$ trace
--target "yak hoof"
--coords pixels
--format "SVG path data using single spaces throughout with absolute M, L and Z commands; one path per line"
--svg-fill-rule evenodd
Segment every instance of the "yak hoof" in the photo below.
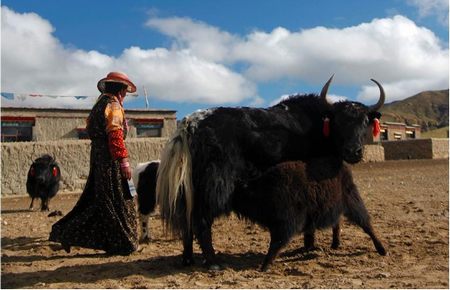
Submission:
M 331 248 L 335 250 L 339 248 L 340 244 L 341 243 L 335 242 L 337 243 L 333 242 L 331 246 Z
M 377 248 L 377 251 L 380 255 L 385 256 L 387 255 L 387 252 L 384 247 L 381 246 Z
M 70 246 L 66 244 L 61 244 L 63 249 L 64 249 L 66 253 L 70 253 L 71 251 L 71 246 Z
M 221 266 L 218 264 L 212 264 L 208 266 L 208 270 L 213 271 L 218 271 L 222 270 L 222 266 Z

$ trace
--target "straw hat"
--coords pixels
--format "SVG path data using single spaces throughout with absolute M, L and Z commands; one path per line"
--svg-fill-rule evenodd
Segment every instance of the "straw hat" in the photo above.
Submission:
M 99 91 L 103 93 L 105 88 L 105 83 L 108 82 L 116 82 L 121 83 L 127 85 L 127 92 L 132 93 L 136 92 L 136 87 L 134 84 L 125 73 L 119 72 L 109 72 L 107 76 L 99 81 L 97 85 Z

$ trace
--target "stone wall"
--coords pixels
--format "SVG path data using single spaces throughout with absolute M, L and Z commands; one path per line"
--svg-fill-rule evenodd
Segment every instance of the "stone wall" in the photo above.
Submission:
M 449 158 L 449 139 L 447 138 L 433 138 L 432 141 L 432 150 L 433 154 L 432 158 L 435 159 L 442 159 Z
M 383 146 L 377 144 L 373 144 L 371 145 L 364 145 L 364 149 L 363 162 L 380 162 L 385 160 L 385 155 Z
M 61 167 L 61 175 L 62 173 L 60 192 L 82 192 L 88 175 L 90 144 L 90 140 L 62 140 L 58 141 L 34 142 L 1 143 L 1 195 L 26 195 L 26 178 L 29 167 L 35 158 L 47 153 L 54 156 Z M 448 158 L 448 139 L 420 139 L 418 140 L 390 141 L 382 142 L 382 146 L 377 144 L 371 145 L 365 145 L 363 162 L 377 162 L 396 159 L 415 159 Z M 167 141 L 167 138 L 131 138 L 126 141 L 126 145 L 130 153 L 130 162 L 133 169 L 138 163 L 156 159 L 159 159 L 159 155 Z
M 436 139 L 416 139 L 396 141 L 385 141 L 381 143 L 384 148 L 386 160 L 413 159 L 432 159 L 449 158 L 448 150 L 449 152 L 449 139 Z
M 1 143 L 1 196 L 14 195 L 22 195 L 26 194 L 26 179 L 28 170 L 34 159 L 46 153 L 55 157 L 61 168 L 61 175 L 60 192 L 82 192 L 89 172 L 89 164 L 90 144 L 90 140 L 62 140 L 58 141 L 34 142 Z M 126 145 L 130 155 L 130 162 L 133 169 L 138 163 L 158 159 L 161 151 L 167 141 L 167 138 L 135 138 L 126 141 Z

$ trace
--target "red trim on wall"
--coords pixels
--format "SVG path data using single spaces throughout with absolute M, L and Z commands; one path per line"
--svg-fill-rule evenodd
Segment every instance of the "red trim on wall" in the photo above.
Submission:
M 15 121 L 17 122 L 24 121 L 31 122 L 29 121 L 35 122 L 35 117 L 23 117 L 7 116 L 2 116 L 1 119 L 1 121 Z
M 132 118 L 133 122 L 138 123 L 164 123 L 164 119 L 152 118 Z

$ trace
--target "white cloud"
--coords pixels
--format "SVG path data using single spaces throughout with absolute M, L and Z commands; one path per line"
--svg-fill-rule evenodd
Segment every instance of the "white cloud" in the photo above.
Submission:
M 35 92 L 54 95 L 97 95 L 96 82 L 110 71 L 117 70 L 127 72 L 141 91 L 144 85 L 152 98 L 181 102 L 193 102 L 218 105 L 246 102 L 253 105 L 263 105 L 263 99 L 258 96 L 257 85 L 266 82 L 303 80 L 321 87 L 331 74 L 335 73 L 334 83 L 362 87 L 357 99 L 364 103 L 372 103 L 378 96 L 378 87 L 369 84 L 369 79 L 374 78 L 381 82 L 387 91 L 387 102 L 404 98 L 424 90 L 448 88 L 449 68 L 448 51 L 432 31 L 418 26 L 408 18 L 399 15 L 388 18 L 379 19 L 342 29 L 319 27 L 292 32 L 280 26 L 268 32 L 255 30 L 244 36 L 234 35 L 206 23 L 178 17 L 166 18 L 151 17 L 145 25 L 171 37 L 172 43 L 169 48 L 149 48 L 133 47 L 125 48 L 120 56 L 114 57 L 95 51 L 87 51 L 65 47 L 53 34 L 54 29 L 48 21 L 33 13 L 19 14 L 2 5 L 2 91 L 21 93 Z M 329 92 L 333 95 L 333 85 Z
M 163 48 L 147 49 L 132 47 L 125 49 L 119 57 L 112 57 L 96 51 L 86 51 L 78 49 L 68 49 L 53 36 L 54 29 L 50 23 L 35 13 L 17 13 L 6 7 L 2 6 L 2 74 L 2 91 L 18 93 L 36 93 L 54 95 L 82 95 L 95 96 L 99 94 L 96 87 L 96 82 L 110 71 L 125 71 L 138 86 L 139 91 L 144 85 L 151 96 L 159 99 L 184 102 L 201 102 L 209 104 L 220 104 L 237 103 L 246 99 L 251 100 L 256 98 L 256 88 L 254 84 L 238 73 L 234 72 L 223 64 L 211 61 L 185 50 L 177 49 L 168 50 Z M 71 103 L 70 98 L 61 98 L 45 100 L 56 106 L 60 106 Z M 33 102 L 40 107 L 40 101 L 36 97 L 26 103 Z M 11 102 L 2 98 L 5 105 Z
M 448 16 L 449 14 L 449 0 L 407 0 L 407 3 L 413 6 L 417 7 L 420 17 L 437 17 L 437 19 L 443 26 L 448 26 L 449 20 Z
M 155 29 L 166 35 L 170 36 L 175 40 L 173 44 L 173 49 L 182 50 L 187 47 L 189 47 L 190 52 L 194 55 L 204 58 L 206 60 L 214 62 L 222 62 L 226 59 L 230 52 L 229 50 L 239 41 L 238 37 L 202 22 L 196 21 L 189 18 L 172 17 L 170 18 L 151 18 L 145 23 L 149 27 Z
M 213 104 L 236 103 L 255 95 L 256 87 L 239 74 L 228 69 L 224 66 L 213 62 L 209 62 L 192 54 L 188 51 L 184 50 L 169 50 L 162 48 L 158 49 L 146 50 L 136 47 L 132 47 L 125 50 L 123 54 L 120 58 L 120 61 L 126 63 L 129 73 L 134 76 L 135 83 L 144 84 L 148 89 L 150 94 L 155 95 L 170 101 L 178 101 L 182 100 L 192 102 Z
M 68 108 L 89 109 L 93 106 L 97 98 L 95 97 L 91 97 L 80 99 L 75 98 L 71 96 L 57 96 L 53 97 L 45 96 L 31 97 L 26 94 L 20 94 L 15 96 L 14 100 L 7 99 L 2 96 L 1 101 L 1 105 L 5 107 L 23 107 L 46 108 Z
M 432 90 L 449 89 L 448 76 L 447 79 L 406 79 L 401 81 L 393 82 L 386 82 L 382 84 L 384 89 L 386 93 L 386 102 L 390 102 L 394 101 L 401 100 L 414 95 L 423 91 Z M 377 103 L 379 95 L 379 91 L 378 86 L 372 85 L 370 86 L 363 86 L 361 90 L 358 94 L 357 99 L 363 103 L 372 104 Z
M 370 22 L 341 29 L 319 27 L 292 32 L 282 27 L 276 28 L 270 32 L 254 31 L 241 38 L 226 33 L 202 23 L 197 23 L 188 19 L 170 18 L 163 21 L 158 18 L 156 27 L 162 32 L 174 38 L 174 42 L 200 58 L 220 60 L 224 63 L 244 63 L 246 69 L 241 73 L 256 83 L 285 79 L 304 80 L 320 85 L 332 72 L 336 74 L 335 82 L 347 85 L 363 86 L 372 77 L 388 85 L 387 95 L 388 101 L 407 97 L 412 90 L 430 90 L 448 87 L 448 51 L 431 30 L 417 26 L 411 19 L 398 15 L 390 18 L 376 19 Z M 203 51 L 198 47 L 211 47 L 216 46 L 217 55 L 212 56 L 209 49 Z M 371 101 L 373 97 L 360 93 L 359 98 L 360 102 Z M 405 87 L 405 83 L 411 84 L 411 87 Z M 184 30 L 191 29 L 189 34 Z

